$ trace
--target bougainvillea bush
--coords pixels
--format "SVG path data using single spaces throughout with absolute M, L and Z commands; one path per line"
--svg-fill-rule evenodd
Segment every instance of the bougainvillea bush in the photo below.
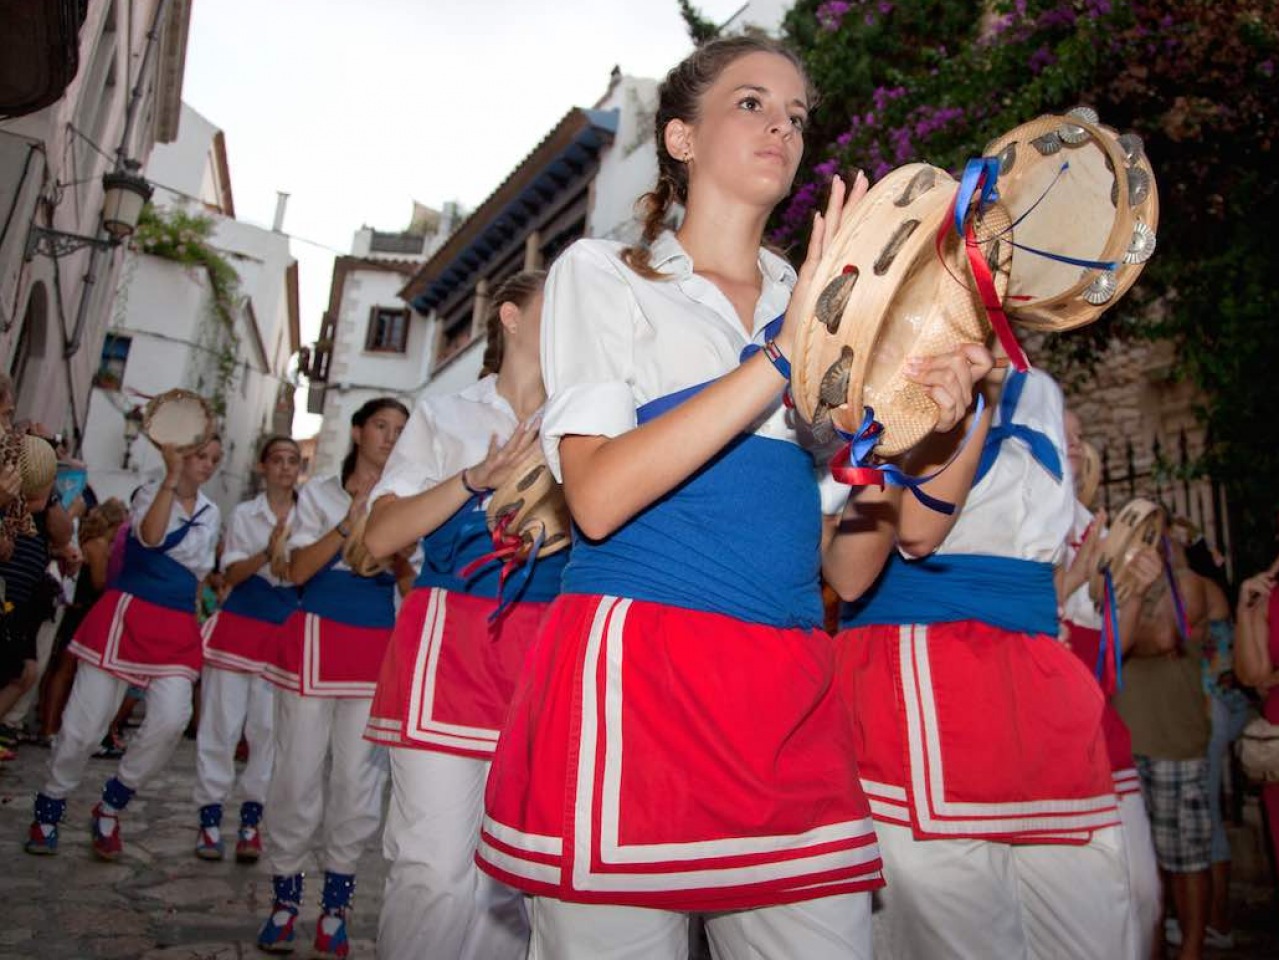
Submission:
M 802 250 L 810 223 L 832 174 L 860 167 L 874 180 L 901 163 L 923 159 L 956 172 L 998 134 L 1040 114 L 1090 104 L 1108 125 L 1141 133 L 1157 173 L 1161 203 L 1159 249 L 1136 288 L 1094 328 L 1049 342 L 1046 361 L 1061 372 L 1089 361 L 1100 345 L 1117 336 L 1169 338 L 1178 348 L 1179 371 L 1203 389 L 1209 444 L 1201 465 L 1227 484 L 1244 572 L 1274 558 L 1275 514 L 1279 503 L 1279 193 L 1276 189 L 1279 34 L 1279 4 L 1273 0 L 1149 0 L 1002 0 L 986 4 L 941 0 L 799 0 L 785 19 L 786 38 L 800 53 L 820 97 L 807 134 L 806 163 L 791 198 L 775 215 L 769 239 L 794 253 Z

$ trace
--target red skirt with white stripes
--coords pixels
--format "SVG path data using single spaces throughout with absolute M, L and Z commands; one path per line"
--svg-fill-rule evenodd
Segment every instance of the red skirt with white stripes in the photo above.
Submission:
M 1106 699 L 1102 720 L 1102 727 L 1117 794 L 1122 795 L 1140 791 L 1132 749 L 1130 731 L 1111 701 L 1116 685 L 1112 655 L 1107 657 L 1103 665 L 1104 683 L 1099 683 Z M 1095 667 L 1100 647 L 1101 631 L 1067 621 L 1071 649 L 1095 678 Z
M 730 617 L 611 597 L 564 595 L 553 603 L 528 658 L 491 768 L 477 862 L 485 871 L 520 890 L 570 901 L 633 905 L 685 911 L 741 909 L 817 898 L 882 886 L 881 862 L 867 805 L 859 786 L 850 725 L 835 684 L 835 656 L 831 639 L 817 630 L 783 629 L 741 622 Z
M 274 655 L 264 664 L 263 675 L 276 686 L 305 697 L 345 699 L 369 699 L 374 695 L 378 670 L 391 636 L 391 629 L 354 626 L 305 612 L 292 614 L 280 627 Z
M 266 664 L 276 659 L 276 650 L 284 641 L 285 630 L 289 623 L 278 624 L 219 609 L 202 627 L 204 660 L 208 665 L 234 672 L 253 674 L 262 674 Z
M 1099 687 L 1075 656 L 1054 638 L 1009 632 L 974 620 L 943 624 L 857 627 L 838 635 L 842 685 L 854 720 L 857 753 L 865 789 L 875 819 L 911 827 L 917 839 L 971 838 L 1017 842 L 1086 843 L 1092 831 L 1119 823 L 1113 782 L 1101 726 L 1103 698 Z
M 69 646 L 69 651 L 81 659 L 132 684 L 144 687 L 156 677 L 181 676 L 194 681 L 198 679 L 202 663 L 202 647 L 200 627 L 194 612 L 179 611 L 152 603 L 117 589 L 108 589 L 94 604 L 78 628 Z
M 410 593 L 401 610 L 382 666 L 365 736 L 370 740 L 398 747 L 433 750 L 487 759 L 492 756 L 529 648 L 544 617 L 549 604 L 516 602 L 493 624 L 487 620 L 498 601 L 435 588 L 419 588 Z

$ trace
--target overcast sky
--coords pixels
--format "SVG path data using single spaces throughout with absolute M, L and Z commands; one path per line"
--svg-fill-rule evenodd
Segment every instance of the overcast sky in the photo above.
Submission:
M 692 48 L 674 0 L 199 0 L 193 6 L 183 99 L 225 132 L 237 218 L 270 226 L 279 189 L 291 194 L 285 223 L 300 269 L 303 342 L 314 338 L 326 302 L 333 254 L 348 252 L 353 232 L 365 224 L 388 231 L 407 227 L 413 199 L 434 207 L 454 198 L 473 210 L 512 170 L 571 106 L 591 106 L 604 92 L 614 64 L 630 75 L 660 77 Z M 742 0 L 704 0 L 698 5 L 708 19 L 723 22 L 739 9 Z M 303 414 L 294 423 L 300 437 L 317 431 L 319 418 Z

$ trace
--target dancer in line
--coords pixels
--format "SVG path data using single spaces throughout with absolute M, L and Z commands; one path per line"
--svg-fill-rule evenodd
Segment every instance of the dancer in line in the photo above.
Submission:
M 166 475 L 144 486 L 131 501 L 131 523 L 120 573 L 88 613 L 68 648 L 80 661 L 49 766 L 50 776 L 35 801 L 35 815 L 25 849 L 32 854 L 54 854 L 67 797 L 80 782 L 86 762 L 97 747 L 131 683 L 147 690 L 147 714 L 113 776 L 107 780 L 91 819 L 92 850 L 100 859 L 115 860 L 123 850 L 119 817 L 138 788 L 166 765 L 179 741 L 192 713 L 192 688 L 202 665 L 201 640 L 195 609 L 198 586 L 214 565 L 220 526 L 219 510 L 200 490 L 216 470 L 222 455 L 221 441 L 216 436 L 188 455 L 169 445 L 161 447 Z
M 390 747 L 392 795 L 383 850 L 390 863 L 379 926 L 378 949 L 388 957 L 430 957 L 444 960 L 517 960 L 527 953 L 528 931 L 520 893 L 478 871 L 473 861 L 483 813 L 483 792 L 491 758 L 527 651 L 550 600 L 557 596 L 567 551 L 536 560 L 531 571 L 504 571 L 502 563 L 481 564 L 495 548 L 486 523 L 486 499 L 535 450 L 537 417 L 545 400 L 538 353 L 544 273 L 525 271 L 503 282 L 490 301 L 482 379 L 456 394 L 421 399 L 374 492 L 364 543 L 373 554 L 388 557 L 421 539 L 425 560 L 413 591 L 401 611 L 379 682 L 367 736 Z
M 970 490 L 954 518 L 921 534 L 904 513 L 898 538 L 901 550 L 865 595 L 864 569 L 849 561 L 850 531 L 882 523 L 873 489 L 851 500 L 826 556 L 826 574 L 841 595 L 858 602 L 844 610 L 838 639 L 864 786 L 871 803 L 885 865 L 884 918 L 889 958 L 1067 957 L 1082 960 L 1130 956 L 1125 856 L 1113 783 L 1101 728 L 1102 701 L 1095 683 L 1060 640 L 1054 578 L 1074 516 L 1074 494 L 1065 463 L 1062 394 L 1050 377 L 1034 369 L 1008 375 L 1001 391 L 991 383 L 987 399 L 999 403 Z M 955 483 L 974 474 L 970 450 L 950 467 Z M 931 459 L 943 463 L 959 438 L 941 440 Z
M 369 400 L 351 416 L 351 446 L 339 475 L 309 480 L 300 494 L 289 540 L 288 580 L 302 587 L 301 611 L 282 628 L 274 662 L 264 672 L 275 685 L 275 760 L 267 795 L 266 856 L 273 878 L 274 904 L 257 940 L 263 950 L 288 953 L 293 949 L 305 869 L 319 832 L 319 858 L 325 876 L 314 946 L 321 956 L 345 957 L 350 953 L 345 919 L 354 891 L 356 861 L 380 826 L 387 764 L 383 751 L 362 738 L 379 669 L 394 623 L 396 578 L 388 572 L 365 578 L 355 573 L 343 559 L 343 549 L 409 415 L 398 400 L 386 397 Z
M 265 483 L 263 493 L 235 507 L 228 524 L 221 559 L 230 593 L 220 609 L 204 626 L 204 658 L 194 797 L 200 813 L 195 854 L 203 860 L 222 860 L 225 846 L 221 833 L 223 806 L 236 783 L 234 757 L 242 735 L 247 742 L 250 756 L 239 782 L 243 794 L 235 852 L 237 862 L 256 863 L 261 853 L 260 828 L 273 761 L 273 687 L 261 674 L 282 639 L 283 626 L 299 609 L 299 591 L 271 570 L 271 558 L 281 555 L 293 515 L 301 456 L 299 445 L 287 436 L 272 436 L 262 444 L 256 468 Z
M 801 157 L 810 92 L 795 56 L 770 40 L 751 36 L 708 42 L 670 72 L 660 90 L 656 124 L 659 182 L 647 199 L 642 240 L 634 248 L 596 239 L 576 242 L 550 270 L 543 316 L 543 369 L 549 398 L 542 424 L 543 452 L 564 487 L 578 532 L 562 586 L 528 658 L 490 773 L 478 861 L 493 876 L 531 893 L 531 959 L 684 957 L 689 913 L 704 911 L 715 955 L 730 958 L 846 958 L 871 956 L 869 890 L 880 885 L 880 859 L 857 773 L 850 725 L 834 681 L 834 647 L 822 624 L 818 574 L 821 525 L 814 459 L 798 445 L 781 399 L 798 317 L 785 315 L 797 274 L 759 244 L 770 211 L 787 193 Z M 818 216 L 799 284 L 802 291 L 846 209 L 844 184 L 837 178 L 825 216 Z M 961 393 L 973 377 L 964 355 L 924 363 L 921 377 L 935 376 Z M 674 203 L 686 208 L 678 231 L 665 229 Z M 849 203 L 865 195 L 865 180 L 858 176 Z
M 1074 505 L 1074 520 L 1067 542 L 1065 561 L 1058 571 L 1058 593 L 1070 648 L 1096 676 L 1106 698 L 1102 723 L 1119 809 L 1127 863 L 1130 917 L 1134 960 L 1150 960 L 1161 910 L 1160 879 L 1149 821 L 1134 760 L 1130 732 L 1111 701 L 1120 683 L 1115 651 L 1108 646 L 1116 638 L 1108 638 L 1103 651 L 1103 612 L 1091 598 L 1088 581 L 1090 572 L 1095 569 L 1106 532 L 1104 511 L 1095 515 L 1077 498 Z M 1134 643 L 1136 622 L 1143 596 L 1162 572 L 1162 561 L 1154 548 L 1145 548 L 1131 562 L 1133 590 L 1118 612 L 1119 656 L 1126 654 Z M 1080 418 L 1068 409 L 1065 414 L 1066 451 L 1077 493 L 1079 480 L 1083 474 L 1082 433 Z

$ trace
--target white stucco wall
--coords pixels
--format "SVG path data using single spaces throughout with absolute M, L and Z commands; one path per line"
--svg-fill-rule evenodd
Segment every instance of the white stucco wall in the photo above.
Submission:
M 353 269 L 346 274 L 338 314 L 323 413 L 324 421 L 318 437 L 313 475 L 322 475 L 336 471 L 348 449 L 350 417 L 364 402 L 378 396 L 392 396 L 402 400 L 411 409 L 414 398 L 426 380 L 430 348 L 427 322 L 415 314 L 410 314 L 405 353 L 367 351 L 365 347 L 370 311 L 376 306 L 402 310 L 407 305 L 397 296 L 408 278 L 403 274 L 372 269 Z

